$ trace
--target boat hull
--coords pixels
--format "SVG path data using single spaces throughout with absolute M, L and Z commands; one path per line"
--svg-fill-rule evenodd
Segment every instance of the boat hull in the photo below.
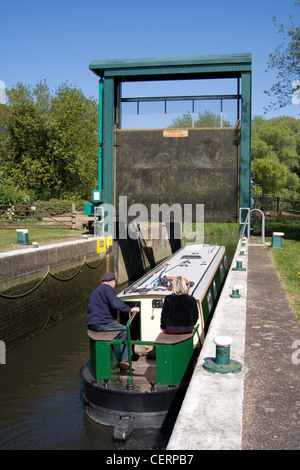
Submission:
M 132 418 L 135 429 L 155 429 L 173 426 L 188 386 L 189 377 L 179 386 L 156 386 L 153 391 L 148 387 L 144 391 L 142 386 L 136 386 L 128 389 L 126 384 L 118 382 L 109 383 L 107 387 L 103 381 L 97 382 L 92 375 L 87 363 L 83 370 L 83 377 L 85 409 L 86 414 L 93 420 L 105 426 L 114 428 L 119 423 L 122 418 L 127 417 Z

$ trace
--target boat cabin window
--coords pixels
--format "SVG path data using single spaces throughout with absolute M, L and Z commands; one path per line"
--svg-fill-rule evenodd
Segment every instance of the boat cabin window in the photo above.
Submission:
M 182 256 L 181 259 L 200 259 L 202 258 L 201 255 L 200 256 L 197 252 L 196 254 L 191 254 Z
M 212 296 L 210 290 L 207 295 L 207 302 L 209 310 L 209 313 L 212 309 L 213 304 L 212 301 Z
M 214 278 L 213 283 L 214 296 L 216 299 L 217 295 L 217 291 L 216 282 Z
M 224 272 L 223 263 L 221 263 L 220 266 L 220 270 L 221 280 L 223 280 L 224 276 Z

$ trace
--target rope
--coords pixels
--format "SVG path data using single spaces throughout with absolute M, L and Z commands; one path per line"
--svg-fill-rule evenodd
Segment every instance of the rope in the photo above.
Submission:
M 28 291 L 24 293 L 16 295 L 8 295 L 0 292 L 0 297 L 8 299 L 18 299 L 24 297 L 28 295 L 37 289 L 44 281 L 47 277 L 49 275 L 55 279 L 56 280 L 65 282 L 69 281 L 73 279 L 79 274 L 85 264 L 89 269 L 95 269 L 99 268 L 105 259 L 105 255 L 96 266 L 92 266 L 84 260 L 82 264 L 79 268 L 75 273 L 75 274 L 68 278 L 63 279 L 58 277 L 50 272 L 49 267 L 48 265 L 47 270 L 47 272 L 41 280 L 32 288 Z
M 15 299 L 23 297 L 29 294 L 38 288 L 46 278 L 48 276 L 49 272 L 47 272 L 45 276 L 39 281 L 37 285 L 28 291 L 28 292 L 14 296 L 7 295 L 2 293 L 0 293 L 0 297 L 6 298 L 9 299 Z
M 60 278 L 53 274 L 49 272 L 50 276 L 59 281 L 67 281 L 71 280 L 76 277 L 76 276 L 81 270 L 85 263 L 85 261 L 84 261 L 77 271 L 76 271 L 74 275 L 68 278 Z

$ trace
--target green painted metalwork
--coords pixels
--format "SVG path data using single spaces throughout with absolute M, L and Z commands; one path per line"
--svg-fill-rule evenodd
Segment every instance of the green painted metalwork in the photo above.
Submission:
M 243 72 L 241 75 L 241 97 L 242 95 L 241 104 L 241 131 L 240 154 L 240 182 L 239 186 L 240 190 L 239 199 L 240 207 L 250 207 L 250 195 L 251 173 L 251 93 L 251 81 L 251 72 Z
M 130 329 L 130 325 L 136 314 L 135 312 L 127 322 L 126 324 L 127 338 L 127 348 L 128 352 L 129 372 L 129 376 L 127 380 L 127 383 L 129 386 L 133 384 L 133 375 L 132 366 L 131 347 L 131 340 Z
M 193 355 L 193 336 L 186 340 L 175 344 L 156 344 L 156 381 L 157 385 L 179 385 L 182 380 Z
M 114 167 L 113 163 L 114 159 L 114 100 L 114 79 L 110 78 L 103 81 L 103 155 L 103 203 L 114 205 Z
M 227 374 L 232 373 L 236 374 L 242 371 L 242 364 L 238 361 L 230 359 L 230 345 L 220 344 L 216 344 L 216 358 L 205 358 L 203 364 L 203 368 L 208 371 L 212 373 Z
M 85 203 L 84 206 L 84 214 L 87 215 L 92 216 L 94 215 L 94 211 L 95 207 L 96 207 L 99 205 L 92 202 L 90 203 Z
M 237 299 L 241 297 L 241 295 L 239 293 L 239 289 L 235 288 L 234 289 L 233 287 L 232 292 L 230 295 L 231 298 Z
M 91 368 L 93 375 L 97 381 L 106 378 L 111 381 L 118 381 L 118 374 L 117 363 L 114 352 L 114 348 L 118 348 L 117 345 L 112 346 L 112 342 L 108 341 L 95 341 L 91 339 L 90 342 L 90 358 Z
M 246 271 L 246 268 L 243 268 L 242 265 L 242 260 L 237 260 L 236 263 L 236 267 L 231 269 L 234 271 Z
M 229 55 L 210 55 L 192 56 L 174 57 L 152 58 L 126 59 L 117 60 L 93 61 L 89 67 L 94 73 L 102 78 L 115 76 L 122 77 L 131 77 L 131 81 L 144 79 L 149 81 L 149 76 L 158 75 L 160 76 L 159 80 L 170 79 L 168 76 L 184 78 L 195 78 L 195 76 L 191 77 L 184 77 L 185 74 L 199 75 L 210 73 L 222 74 L 223 76 L 218 78 L 226 78 L 228 73 L 232 78 L 232 73 L 248 70 L 251 71 L 251 62 L 252 64 L 251 54 L 231 54 Z
M 102 178 L 103 158 L 103 125 L 102 121 L 103 111 L 103 80 L 99 80 L 99 130 L 98 132 L 99 136 L 98 163 L 98 190 L 102 192 L 103 186 Z
M 101 78 L 99 89 L 99 95 L 103 96 L 103 106 L 99 103 L 99 168 L 98 173 L 99 189 L 103 189 L 103 203 L 114 205 L 114 130 L 118 115 L 117 102 L 118 98 L 116 91 L 119 84 L 124 81 L 182 80 L 189 79 L 211 79 L 236 78 L 241 81 L 241 127 L 239 185 L 239 207 L 249 207 L 250 201 L 251 144 L 251 81 L 252 59 L 251 54 L 232 54 L 227 55 L 190 56 L 180 57 L 152 58 L 93 61 L 88 68 Z M 104 141 L 101 146 L 102 136 Z M 102 130 L 104 136 L 100 135 Z
M 116 339 L 109 341 L 95 341 L 91 339 L 90 342 L 90 358 L 91 368 L 93 375 L 97 381 L 106 378 L 110 381 L 117 381 L 119 376 L 119 371 L 118 362 L 115 358 L 119 356 L 119 349 L 121 345 L 127 344 L 127 346 L 131 351 L 131 346 L 136 345 L 142 345 L 155 346 L 154 342 L 148 341 L 129 340 L 129 342 Z M 132 368 L 131 355 L 129 355 L 130 359 L 130 375 L 132 378 Z M 129 339 L 130 335 L 128 335 Z
M 272 240 L 271 245 L 269 248 L 270 249 L 281 249 L 282 247 L 282 236 L 284 236 L 284 233 L 280 232 L 273 232 L 272 236 Z

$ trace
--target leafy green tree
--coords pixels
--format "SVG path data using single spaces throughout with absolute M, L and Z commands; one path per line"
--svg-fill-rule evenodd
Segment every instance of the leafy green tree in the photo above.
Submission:
M 178 117 L 174 118 L 172 124 L 168 127 L 173 128 L 190 128 L 193 126 L 193 122 L 192 115 L 188 112 L 189 113 L 185 113 L 181 116 L 176 116 Z
M 194 122 L 194 128 L 201 127 L 221 127 L 221 115 L 212 113 L 206 110 L 202 113 L 198 113 L 198 117 Z M 168 127 L 173 128 L 193 128 L 193 123 L 192 116 L 189 112 L 184 114 L 173 119 L 173 123 Z M 229 122 L 223 119 L 222 124 L 223 127 L 229 127 L 231 126 Z
M 61 85 L 55 92 L 51 93 L 45 81 L 36 85 L 33 89 L 20 83 L 7 91 L 8 105 L 0 105 L 0 130 L 1 134 L 0 151 L 0 159 L 2 174 L 2 185 L 33 193 L 34 197 L 46 200 L 52 198 L 88 198 L 97 181 L 97 125 L 98 121 L 97 106 L 94 100 L 85 98 L 82 91 L 65 84 Z
M 95 187 L 97 179 L 97 144 L 98 140 L 97 127 L 98 119 L 97 108 L 95 102 L 84 97 L 81 91 L 64 84 L 56 90 L 56 94 L 52 100 L 52 139 L 53 143 L 52 154 L 53 160 L 55 161 L 57 182 L 60 188 L 61 194 L 68 196 L 72 194 L 85 198 L 90 197 L 92 188 Z
M 40 105 L 41 97 L 43 93 L 48 91 L 46 85 L 42 91 L 42 84 L 38 86 L 39 90 L 36 93 L 18 82 L 17 85 L 7 92 L 9 106 L 3 105 L 0 108 L 0 118 L 1 126 L 5 139 L 0 149 L 0 155 L 3 181 L 3 185 L 20 189 L 25 190 L 34 188 L 35 193 L 39 195 L 40 189 L 48 186 L 48 181 L 47 174 L 49 170 L 47 162 L 47 129 Z M 36 94 L 38 99 L 34 100 Z
M 274 53 L 269 54 L 268 69 L 277 69 L 277 82 L 273 84 L 270 90 L 265 92 L 270 96 L 275 95 L 275 102 L 272 102 L 267 110 L 271 108 L 282 108 L 291 103 L 299 104 L 300 100 L 300 28 L 293 23 L 292 15 L 290 15 L 289 20 L 290 22 L 288 26 L 278 23 L 277 18 L 273 16 L 273 20 L 278 28 L 278 32 L 283 35 L 283 42 L 275 49 Z M 300 1 L 294 3 L 299 10 Z
M 254 117 L 252 125 L 252 171 L 255 171 L 257 176 L 256 182 L 262 184 L 266 193 L 276 194 L 295 199 L 299 198 L 300 182 L 300 120 L 290 117 L 280 117 L 268 120 L 261 117 Z
M 252 171 L 256 172 L 257 178 L 257 182 L 262 183 L 264 188 L 264 192 L 268 194 L 277 194 L 280 189 L 286 182 L 287 171 L 286 167 L 277 161 L 271 158 L 267 157 L 266 158 L 256 159 L 252 164 Z

